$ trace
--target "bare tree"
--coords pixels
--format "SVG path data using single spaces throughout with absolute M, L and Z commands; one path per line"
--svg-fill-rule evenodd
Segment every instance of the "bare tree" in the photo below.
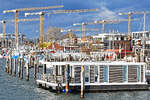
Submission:
M 61 40 L 63 36 L 61 32 L 61 28 L 53 27 L 49 27 L 47 31 L 47 38 L 46 36 L 47 40 L 47 41 L 51 41 L 56 40 L 54 41 Z

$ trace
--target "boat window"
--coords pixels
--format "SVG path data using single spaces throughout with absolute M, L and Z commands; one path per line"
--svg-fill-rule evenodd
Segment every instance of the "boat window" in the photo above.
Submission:
M 138 65 L 137 68 L 137 80 L 139 83 L 140 79 L 140 65 Z
M 104 82 L 108 82 L 108 66 L 104 66 Z
M 62 69 L 60 65 L 57 65 L 56 68 L 56 75 L 59 75 L 57 76 L 62 75 Z
M 127 66 L 125 64 L 123 67 L 123 82 L 126 82 L 127 80 Z

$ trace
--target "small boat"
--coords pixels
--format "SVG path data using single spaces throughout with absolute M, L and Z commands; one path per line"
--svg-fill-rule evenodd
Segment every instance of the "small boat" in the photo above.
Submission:
M 84 81 L 85 91 L 112 91 L 117 90 L 115 91 L 122 90 L 147 90 L 148 88 L 147 82 L 145 77 L 147 65 L 143 62 L 136 62 L 116 61 L 100 61 L 96 62 L 90 61 L 65 61 L 61 62 L 45 62 L 42 64 L 51 65 L 51 67 L 47 68 L 47 72 L 49 73 L 40 74 L 36 81 L 37 85 L 41 86 L 45 88 L 50 88 L 50 89 L 58 91 L 61 87 L 61 90 L 64 90 L 66 86 L 66 82 L 68 81 L 69 85 L 69 89 L 71 89 L 73 91 L 80 91 L 81 83 L 81 72 L 82 68 L 80 67 L 84 66 Z M 65 66 L 69 66 L 68 68 Z

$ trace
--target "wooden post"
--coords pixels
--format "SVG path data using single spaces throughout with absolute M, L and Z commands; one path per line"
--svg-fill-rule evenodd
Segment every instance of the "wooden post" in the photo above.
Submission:
M 69 77 L 70 72 L 69 68 L 69 64 L 67 64 L 66 67 L 66 72 L 65 70 L 66 74 L 66 87 L 65 88 L 67 94 L 69 91 L 69 79 L 70 75 Z
M 9 62 L 10 60 L 9 65 L 9 73 L 11 76 L 12 72 L 12 59 L 10 54 L 9 59 L 10 59 Z
M 23 74 L 24 62 L 24 58 L 22 58 L 21 61 L 21 79 L 23 79 Z
M 30 54 L 29 59 L 29 67 L 31 67 L 31 58 L 32 56 Z
M 84 81 L 85 77 L 84 72 L 84 66 L 81 66 L 81 96 L 79 97 L 84 98 Z
M 17 64 L 18 62 L 17 66 L 18 64 L 18 75 L 20 78 L 21 74 L 21 61 L 19 57 L 18 60 Z
M 34 66 L 34 79 L 36 79 L 37 67 L 37 63 L 35 63 Z
M 8 75 L 9 73 L 10 69 L 9 71 L 10 65 L 10 57 L 8 55 L 8 64 L 7 71 Z
M 46 64 L 43 64 L 43 74 L 46 74 Z
M 15 78 L 16 76 L 16 59 L 14 59 L 14 72 L 13 73 Z
M 26 70 L 26 80 L 29 81 L 29 63 L 27 58 Z
M 5 68 L 5 72 L 8 73 L 8 68 L 9 60 L 10 59 L 6 58 L 6 63 Z
M 39 72 L 39 58 L 37 56 L 36 61 L 37 67 L 36 68 L 36 72 L 40 73 Z

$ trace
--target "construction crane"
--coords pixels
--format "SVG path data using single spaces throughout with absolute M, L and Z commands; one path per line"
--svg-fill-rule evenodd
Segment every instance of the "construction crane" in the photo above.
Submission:
M 82 39 L 85 40 L 85 25 L 91 25 L 96 23 L 93 22 L 85 22 L 81 23 L 76 23 L 72 24 L 75 26 L 80 25 L 82 26 Z
M 3 25 L 3 29 L 2 27 L 3 31 L 3 42 L 5 39 L 5 33 L 6 23 L 9 22 L 15 22 L 15 20 L 2 20 L 0 21 Z M 39 21 L 41 19 L 35 18 L 33 19 L 18 19 L 18 23 L 19 22 L 32 21 Z M 18 37 L 17 36 L 17 38 L 18 38 Z
M 65 7 L 62 5 L 58 5 L 60 6 L 55 6 L 41 7 L 29 8 L 25 8 L 10 10 L 4 10 L 3 13 L 11 13 L 11 12 L 15 13 L 15 20 L 14 18 L 15 22 L 15 44 L 16 46 L 18 42 L 17 37 L 18 39 L 18 13 L 21 11 L 26 11 L 39 10 L 51 9 L 56 8 L 61 8 Z
M 51 15 L 49 14 L 55 14 L 68 13 L 78 13 L 76 12 L 80 13 L 83 12 L 87 12 L 100 11 L 97 9 L 81 9 L 79 10 L 54 10 L 51 12 L 43 12 L 29 13 L 25 13 L 25 16 L 32 15 L 40 15 L 40 44 L 43 44 L 44 34 L 44 24 L 43 19 L 45 14 Z
M 146 28 L 146 24 L 145 26 L 146 22 L 146 14 L 150 14 L 150 11 L 146 11 L 136 12 L 131 12 L 123 13 L 119 11 L 119 13 L 117 14 L 122 15 L 128 15 L 128 35 L 130 35 L 131 31 L 131 15 L 135 14 L 139 14 L 137 15 L 142 14 L 144 15 L 144 27 L 143 28 L 145 32 Z
M 108 24 L 119 23 L 123 21 L 128 21 L 128 19 L 113 19 L 111 20 L 106 20 L 98 21 L 94 21 L 95 24 L 100 24 L 98 23 L 102 24 L 102 31 L 104 34 L 105 30 L 105 24 Z M 137 19 L 131 19 L 131 21 L 135 21 L 139 19 Z
M 71 34 L 71 33 L 77 31 L 75 32 L 79 31 L 83 31 L 82 29 L 71 29 L 65 30 L 61 29 L 61 32 L 68 32 L 68 35 L 70 42 L 72 37 Z M 87 27 L 84 31 L 99 31 L 98 29 L 88 28 L 87 30 Z
M 106 20 L 98 21 L 90 22 L 76 23 L 72 24 L 75 26 L 78 25 L 82 25 L 82 37 L 84 40 L 85 36 L 85 25 L 89 25 L 100 24 L 98 23 L 102 24 L 102 31 L 104 34 L 105 30 L 105 24 L 119 23 L 122 21 L 128 21 L 128 19 L 113 19 L 111 20 Z M 131 21 L 135 21 L 139 19 L 137 19 L 131 19 Z

